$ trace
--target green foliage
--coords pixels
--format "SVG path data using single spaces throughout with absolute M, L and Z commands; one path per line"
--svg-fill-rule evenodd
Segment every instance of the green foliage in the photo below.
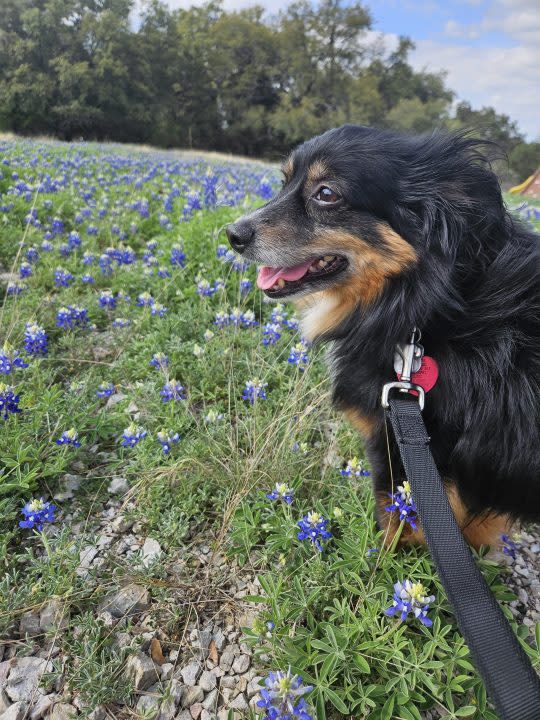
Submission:
M 534 173 L 540 166 L 540 143 L 535 142 L 531 143 L 521 143 L 515 146 L 512 150 L 509 158 L 511 167 L 515 171 L 520 182 L 524 180 Z
M 392 52 L 365 35 L 372 25 L 369 10 L 360 2 L 346 3 L 342 0 L 319 0 L 318 4 L 297 0 L 272 18 L 259 6 L 227 12 L 218 0 L 193 8 L 172 10 L 158 0 L 147 0 L 137 11 L 134 0 L 91 0 L 0 0 L 0 127 L 24 134 L 46 133 L 65 139 L 105 139 L 220 150 L 258 156 L 279 157 L 295 144 L 338 124 L 353 122 L 419 132 L 428 131 L 436 126 L 471 127 L 481 136 L 496 141 L 507 154 L 524 141 L 513 121 L 489 108 L 476 111 L 463 101 L 451 115 L 453 92 L 446 87 L 444 75 L 414 71 L 407 58 L 415 45 L 404 36 Z M 530 146 L 510 157 L 514 172 L 520 175 L 538 153 Z

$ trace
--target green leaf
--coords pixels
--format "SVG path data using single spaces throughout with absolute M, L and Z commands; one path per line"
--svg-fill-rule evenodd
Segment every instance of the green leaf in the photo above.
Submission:
M 475 714 L 477 710 L 476 706 L 468 705 L 460 708 L 455 711 L 456 717 L 470 717 Z
M 370 667 L 367 661 L 363 656 L 359 654 L 355 654 L 353 657 L 353 661 L 357 668 L 363 673 L 370 673 Z
M 347 715 L 349 711 L 347 706 L 335 692 L 329 688 L 326 688 L 324 691 L 325 695 L 335 708 L 340 712 Z
M 535 628 L 535 640 L 537 649 L 540 650 L 540 621 L 536 623 Z

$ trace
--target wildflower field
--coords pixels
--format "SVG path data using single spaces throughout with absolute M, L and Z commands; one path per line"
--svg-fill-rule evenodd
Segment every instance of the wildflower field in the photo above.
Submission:
M 384 549 L 375 526 L 369 474 L 358 434 L 331 410 L 322 351 L 303 342 L 291 307 L 266 303 L 254 286 L 255 271 L 227 249 L 224 227 L 248 208 L 266 201 L 280 185 L 274 166 L 168 153 L 135 152 L 121 147 L 0 140 L 0 710 L 15 717 L 208 719 L 215 718 L 422 720 L 429 717 L 495 719 L 426 551 Z M 534 662 L 540 667 L 540 625 L 522 624 L 508 605 L 516 599 L 505 584 L 519 543 L 509 537 L 501 540 L 508 566 L 481 558 L 482 569 Z M 405 484 L 388 502 L 388 512 L 398 512 L 403 522 L 415 522 L 415 508 Z M 538 209 L 530 203 L 518 211 L 538 226 Z

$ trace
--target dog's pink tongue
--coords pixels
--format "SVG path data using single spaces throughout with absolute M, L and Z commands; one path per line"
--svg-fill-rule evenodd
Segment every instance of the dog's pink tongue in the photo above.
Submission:
M 259 269 L 257 280 L 257 286 L 261 289 L 265 290 L 270 288 L 281 278 L 285 280 L 292 281 L 298 280 L 306 274 L 311 264 L 311 261 L 291 267 L 274 267 L 264 266 Z

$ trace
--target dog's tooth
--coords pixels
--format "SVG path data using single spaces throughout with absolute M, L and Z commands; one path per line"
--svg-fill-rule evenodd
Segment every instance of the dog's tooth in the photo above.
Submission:
M 317 268 L 312 264 L 313 265 L 310 265 L 308 269 L 308 273 L 311 273 L 316 272 Z
M 281 278 L 279 278 L 276 284 L 278 288 L 282 288 L 285 287 L 285 281 Z
M 321 259 L 318 261 L 318 265 L 321 269 L 322 268 L 326 267 L 327 263 L 325 260 Z
M 335 256 L 332 256 L 328 255 L 323 257 L 326 262 L 330 262 L 334 260 L 335 258 Z

